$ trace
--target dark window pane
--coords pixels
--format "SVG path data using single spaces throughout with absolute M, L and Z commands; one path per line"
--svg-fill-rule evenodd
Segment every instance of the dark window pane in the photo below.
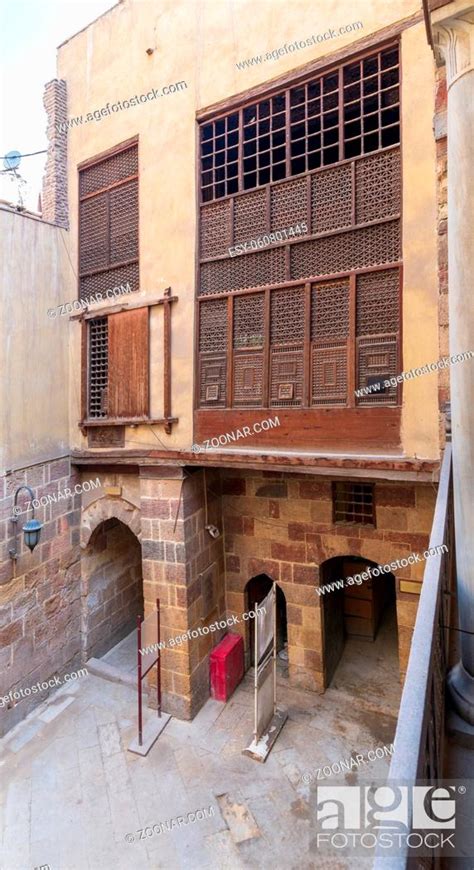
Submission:
M 226 153 L 227 152 L 223 151 L 215 154 L 215 165 L 217 166 L 221 166 L 225 163 Z
M 203 142 L 201 146 L 201 152 L 203 156 L 212 154 L 214 148 L 213 141 L 209 141 L 207 142 Z
M 213 160 L 212 156 L 210 157 L 203 158 L 201 162 L 203 171 L 209 170 L 213 168 Z
M 271 138 L 272 140 L 272 145 L 275 146 L 284 145 L 285 143 L 285 132 L 283 131 L 280 131 L 273 133 Z
M 270 114 L 270 104 L 268 100 L 259 104 L 259 119 L 268 118 Z
M 244 140 L 247 141 L 256 137 L 257 128 L 256 125 L 251 125 L 248 127 L 244 128 Z
M 211 186 L 209 187 L 203 187 L 202 192 L 202 201 L 204 202 L 208 202 L 212 200 L 213 198 L 213 187 Z
M 367 98 L 363 102 L 363 110 L 364 114 L 368 114 L 378 110 L 378 96 L 372 96 Z
M 321 128 L 321 121 L 320 117 L 308 120 L 307 127 L 307 131 L 309 135 L 319 132 Z
M 253 105 L 244 109 L 243 113 L 243 117 L 244 125 L 252 123 L 256 120 L 257 110 L 255 105 Z
M 345 143 L 344 152 L 345 159 L 349 159 L 358 156 L 362 153 L 361 148 L 361 139 L 356 139 Z
M 360 79 L 360 62 L 357 62 L 344 68 L 344 85 L 352 84 Z
M 272 154 L 272 161 L 273 163 L 277 163 L 281 162 L 285 160 L 285 153 L 286 149 L 283 147 L 284 148 L 279 148 L 273 149 Z
M 344 125 L 344 136 L 346 139 L 355 137 L 360 136 L 362 131 L 361 127 L 361 123 L 360 119 L 355 121 Z
M 225 136 L 219 136 L 215 141 L 215 149 L 216 151 L 223 150 L 225 147 Z
M 371 133 L 364 136 L 364 153 L 368 153 L 372 151 L 377 150 L 379 146 L 379 140 L 378 133 Z
M 270 153 L 268 150 L 267 152 L 261 153 L 259 156 L 259 168 L 266 167 L 270 165 Z
M 256 157 L 250 157 L 252 158 L 244 159 L 243 163 L 244 173 L 256 171 L 257 164 Z
M 233 163 L 228 165 L 227 170 L 227 179 L 235 177 L 238 175 L 238 163 Z
M 400 126 L 396 125 L 382 130 L 381 137 L 382 143 L 382 147 L 388 147 L 395 144 L 398 144 L 400 140 L 400 132 L 399 127 Z
M 272 128 L 273 130 L 280 129 L 284 127 L 286 122 L 286 118 L 285 114 L 281 114 L 273 117 L 272 122 Z
M 230 146 L 234 146 L 238 144 L 238 131 L 234 132 L 228 133 L 227 138 L 227 145 Z
M 327 129 L 338 125 L 338 112 L 330 112 L 323 115 L 323 129 Z
M 205 186 L 213 183 L 213 172 L 211 171 L 205 171 L 207 172 L 203 172 L 201 177 L 202 179 L 202 185 Z
M 339 96 L 337 91 L 336 93 L 323 97 L 323 110 L 325 111 L 336 108 L 338 106 L 338 102 Z
M 292 157 L 301 155 L 305 153 L 306 149 L 306 139 L 302 139 L 291 143 L 291 155 Z
M 383 70 L 394 66 L 398 64 L 398 48 L 386 50 L 381 54 L 381 69 Z
M 281 112 L 285 110 L 285 95 L 279 95 L 272 98 L 272 112 L 273 114 Z
M 299 105 L 305 102 L 305 87 L 295 88 L 295 89 L 291 90 L 290 95 L 290 105 L 295 106 Z
M 299 124 L 291 127 L 291 140 L 293 141 L 297 139 L 304 138 L 305 134 L 305 124 Z
M 307 110 L 307 116 L 312 117 L 316 115 L 319 115 L 321 110 L 320 100 L 319 98 L 308 103 Z M 324 99 L 330 99 L 329 97 Z
M 301 105 L 291 110 L 290 115 L 290 119 L 291 123 L 299 122 L 305 119 L 306 113 L 305 109 L 306 109 L 305 105 Z
M 270 180 L 270 171 L 270 168 L 260 169 L 258 179 L 260 185 L 265 184 L 267 184 Z
M 383 109 L 399 102 L 399 91 L 398 86 L 389 90 L 382 92 L 381 97 L 381 103 Z
M 234 113 L 236 114 L 229 115 L 227 118 L 227 130 L 229 131 L 233 130 L 237 130 L 239 122 L 239 117 L 238 113 Z
M 209 124 L 202 127 L 202 140 L 205 141 L 211 139 L 213 136 L 213 124 Z
M 215 122 L 215 135 L 218 136 L 222 135 L 225 131 L 225 119 L 221 119 Z
M 338 147 L 332 147 L 323 149 L 323 164 L 328 165 L 337 162 L 339 158 Z
M 225 167 L 221 167 L 215 170 L 215 180 L 216 182 L 220 182 L 225 180 Z
M 252 141 L 244 143 L 243 148 L 244 157 L 246 157 L 251 156 L 255 154 L 257 149 L 257 144 L 256 140 L 252 140 Z
M 233 178 L 227 182 L 227 194 L 234 194 L 238 192 L 238 180 L 237 178 Z
M 232 148 L 227 150 L 227 162 L 232 162 L 237 161 L 238 157 L 238 148 Z
M 258 132 L 260 136 L 264 134 L 268 134 L 270 130 L 270 121 L 268 118 L 267 120 L 261 121 L 258 126 Z
M 382 128 L 399 122 L 399 106 L 393 108 L 382 111 L 381 115 L 382 117 Z
M 298 157 L 291 160 L 291 174 L 297 174 L 305 171 L 305 157 Z
M 323 142 L 324 146 L 333 145 L 338 143 L 339 137 L 339 131 L 338 127 L 328 131 L 324 133 Z
M 378 113 L 373 113 L 375 114 L 364 116 L 364 132 L 370 132 L 376 130 L 379 122 Z
M 378 76 L 374 76 L 364 81 L 363 86 L 363 93 L 365 97 L 369 95 L 377 92 L 378 88 Z
M 321 152 L 319 151 L 308 154 L 308 169 L 311 170 L 319 168 L 321 164 Z
M 308 93 L 308 100 L 312 100 L 319 96 L 321 91 L 320 81 L 318 79 L 317 81 L 309 83 L 307 87 Z
M 344 103 L 348 103 L 360 98 L 360 83 L 352 85 L 344 89 Z
M 363 64 L 363 70 L 364 78 L 378 72 L 378 56 L 373 57 L 364 59 Z
M 354 102 L 344 108 L 344 118 L 345 122 L 359 118 L 361 113 L 361 102 Z
M 270 136 L 266 135 L 268 136 L 261 136 L 258 141 L 258 150 L 260 151 L 264 151 L 269 149 L 270 147 Z
M 326 94 L 338 88 L 338 73 L 333 73 L 328 75 L 324 76 L 323 81 L 323 93 Z
M 244 189 L 249 189 L 255 187 L 257 183 L 257 178 L 256 173 L 248 173 L 250 174 L 244 175 Z
M 399 74 L 398 67 L 389 71 L 382 73 L 381 78 L 381 85 L 382 89 L 398 84 L 399 78 Z
M 215 197 L 218 198 L 225 196 L 226 192 L 226 187 L 225 183 L 215 184 Z
M 308 138 L 308 151 L 313 151 L 319 149 L 321 146 L 321 137 L 320 135 L 316 135 Z M 336 133 L 337 135 L 337 130 Z
M 286 174 L 286 170 L 285 163 L 279 163 L 281 164 L 274 165 L 272 169 L 272 180 L 277 181 L 285 178 Z

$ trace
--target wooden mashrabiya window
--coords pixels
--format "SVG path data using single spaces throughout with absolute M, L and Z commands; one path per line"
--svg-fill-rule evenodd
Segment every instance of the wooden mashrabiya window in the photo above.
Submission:
M 197 406 L 203 408 L 302 407 L 395 405 L 400 401 L 397 388 L 389 386 L 357 398 L 353 391 L 400 373 L 401 188 L 399 46 L 392 43 L 256 102 L 207 120 L 200 125 L 200 262 L 198 292 L 198 363 Z M 247 242 L 246 251 L 236 253 L 234 246 Z

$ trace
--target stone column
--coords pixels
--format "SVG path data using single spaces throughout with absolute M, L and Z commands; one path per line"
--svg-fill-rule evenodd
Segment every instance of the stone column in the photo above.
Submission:
M 474 6 L 457 14 L 433 23 L 436 59 L 440 63 L 446 63 L 448 94 L 447 127 L 448 162 L 448 262 L 450 355 L 474 350 L 474 229 Z M 464 720 L 474 725 L 474 557 L 472 548 L 474 540 L 474 359 L 453 364 L 450 370 L 453 457 L 455 530 L 456 534 L 457 588 L 461 640 L 461 660 L 448 675 L 448 684 L 455 708 Z

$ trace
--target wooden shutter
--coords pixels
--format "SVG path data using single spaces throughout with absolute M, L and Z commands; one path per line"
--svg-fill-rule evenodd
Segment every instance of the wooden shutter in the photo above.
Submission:
M 127 418 L 149 416 L 149 308 L 145 307 L 109 315 L 108 320 L 109 369 L 108 380 L 108 416 L 112 418 L 119 417 Z

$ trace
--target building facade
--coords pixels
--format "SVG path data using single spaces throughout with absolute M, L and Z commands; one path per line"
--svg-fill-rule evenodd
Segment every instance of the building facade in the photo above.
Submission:
M 444 434 L 448 381 L 445 372 L 398 377 L 447 354 L 444 78 L 435 68 L 419 4 L 408 0 L 392 7 L 329 3 L 317 11 L 305 1 L 275 17 L 269 4 L 244 4 L 250 14 L 235 16 L 231 4 L 165 4 L 166 36 L 151 4 L 123 0 L 58 49 L 58 78 L 46 86 L 49 150 L 44 217 L 61 226 L 69 263 L 61 289 L 63 299 L 74 301 L 67 316 L 69 359 L 63 382 L 69 409 L 68 449 L 76 481 L 100 478 L 101 488 L 77 496 L 71 523 L 78 531 L 65 547 L 64 559 L 74 556 L 74 655 L 84 661 L 101 655 L 132 628 L 138 612 L 151 613 L 159 596 L 164 641 L 190 630 L 197 636 L 161 654 L 164 709 L 183 718 L 193 717 L 209 695 L 209 654 L 224 632 L 197 632 L 235 614 L 250 666 L 252 627 L 241 616 L 278 583 L 278 645 L 287 649 L 290 683 L 320 693 L 331 684 L 347 635 L 372 639 L 390 614 L 397 634 L 401 680 L 406 667 L 425 563 L 406 560 L 428 548 Z M 406 562 L 373 582 L 321 592 L 321 587 L 398 559 Z M 4 583 L 14 607 L 19 592 L 7 568 Z

